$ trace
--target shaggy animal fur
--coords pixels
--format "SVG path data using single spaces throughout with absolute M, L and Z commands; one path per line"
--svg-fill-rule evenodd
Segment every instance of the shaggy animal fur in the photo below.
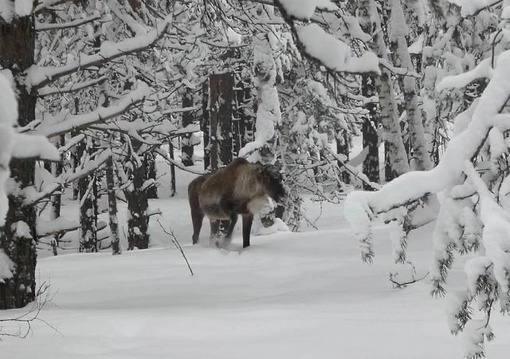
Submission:
M 242 158 L 238 158 L 225 167 L 212 173 L 201 176 L 195 179 L 189 184 L 188 193 L 193 225 L 193 244 L 197 244 L 204 216 L 209 218 L 211 226 L 211 244 L 218 247 L 226 247 L 229 243 L 239 215 L 243 216 L 243 248 L 250 246 L 250 234 L 254 214 L 258 213 L 267 202 L 267 196 L 279 201 L 284 195 L 284 189 L 282 183 L 282 177 L 277 167 L 272 165 L 253 164 Z M 223 237 L 219 234 L 221 227 L 225 233 Z

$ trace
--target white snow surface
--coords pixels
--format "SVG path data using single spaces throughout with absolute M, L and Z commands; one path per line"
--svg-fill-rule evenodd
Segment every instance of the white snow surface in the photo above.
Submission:
M 252 237 L 252 247 L 241 250 L 241 219 L 236 229 L 230 251 L 213 249 L 204 244 L 191 246 L 191 223 L 186 195 L 186 185 L 195 175 L 177 172 L 177 197 L 170 198 L 167 184 L 159 188 L 160 199 L 151 201 L 150 206 L 160 208 L 162 225 L 173 230 L 183 248 L 196 275 L 191 276 L 179 252 L 152 219 L 151 226 L 153 249 L 124 253 L 113 257 L 108 251 L 97 254 L 61 254 L 55 258 L 46 251 L 39 251 L 38 283 L 50 283 L 53 298 L 39 316 L 59 332 L 40 322 L 33 323 L 33 334 L 24 340 L 4 337 L 0 345 L 3 358 L 16 359 L 48 358 L 55 359 L 153 359 L 169 358 L 198 359 L 283 359 L 337 358 L 360 359 L 449 359 L 462 357 L 462 340 L 450 334 L 445 309 L 448 301 L 431 298 L 429 282 L 425 279 L 403 290 L 393 289 L 387 275 L 395 269 L 392 259 L 389 229 L 378 222 L 374 227 L 375 247 L 378 255 L 371 266 L 363 264 L 359 257 L 359 250 L 339 205 L 305 201 L 307 215 L 320 230 L 304 227 L 300 233 L 286 232 Z M 413 233 L 409 240 L 409 255 L 419 275 L 425 274 L 429 267 L 431 255 L 430 226 Z M 510 348 L 510 322 L 495 311 L 491 322 L 497 338 L 487 346 L 487 358 L 506 358 Z M 451 271 L 451 286 L 464 283 L 463 263 L 459 260 Z M 78 213 L 76 203 L 65 202 L 62 213 L 70 218 Z M 0 319 L 24 313 L 27 309 L 0 311 Z M 119 221 L 122 234 L 126 213 L 125 204 L 120 204 Z M 208 242 L 209 228 L 205 223 L 201 238 L 203 244 Z M 19 328 L 3 323 L 3 332 Z M 170 183 L 166 174 L 160 183 Z M 157 162 L 161 171 L 167 165 Z M 406 272 L 399 273 L 404 281 Z

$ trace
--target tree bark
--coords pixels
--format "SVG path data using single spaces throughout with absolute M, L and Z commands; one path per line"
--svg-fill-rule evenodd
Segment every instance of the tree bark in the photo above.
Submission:
M 175 166 L 172 162 L 170 165 L 170 181 L 171 181 L 170 185 L 170 189 L 171 191 L 169 196 L 174 197 L 176 193 L 176 175 Z M 172 160 L 175 160 L 174 147 L 171 139 L 169 142 L 169 155 Z
M 423 116 L 418 97 L 416 81 L 414 77 L 410 76 L 404 76 L 401 81 L 407 117 L 409 139 L 411 150 L 411 163 L 414 170 L 428 170 L 432 168 L 432 164 L 425 141 L 425 133 L 423 125 Z M 395 60 L 395 65 L 401 67 L 408 69 L 409 72 L 414 72 L 414 67 L 409 53 L 406 39 L 407 31 L 402 31 L 405 29 L 391 29 L 392 33 L 391 45 Z M 396 24 L 405 24 L 405 18 L 400 0 L 392 0 L 391 17 L 396 19 Z
M 391 80 L 391 75 L 387 70 L 383 69 L 380 76 L 375 78 L 375 87 L 378 93 L 382 127 L 385 134 L 385 177 L 386 181 L 390 181 L 402 174 L 409 171 L 409 165 L 402 137 L 397 110 L 395 95 Z M 374 0 L 360 0 L 358 9 L 363 27 L 367 33 L 373 35 L 372 49 L 378 56 L 384 59 L 388 59 L 387 50 L 381 26 L 381 20 Z
M 112 254 L 115 255 L 121 254 L 120 240 L 118 228 L 117 205 L 116 193 L 115 188 L 115 181 L 114 170 L 113 153 L 106 162 L 105 174 L 107 187 L 108 201 L 109 224 L 110 232 L 110 238 L 112 249 Z
M 9 208 L 6 218 L 4 227 L 0 229 L 0 247 L 13 262 L 15 266 L 12 277 L 0 284 L 0 308 L 6 309 L 13 308 L 20 308 L 34 300 L 36 292 L 35 270 L 36 264 L 36 214 L 34 206 L 24 206 L 23 199 L 20 195 L 9 195 Z M 35 119 L 36 93 L 32 90 L 26 89 L 24 71 L 34 64 L 35 35 L 34 20 L 32 16 L 15 17 L 9 23 L 0 18 L 0 68 L 9 69 L 14 76 L 18 98 L 18 125 L 25 126 Z M 11 176 L 22 189 L 32 185 L 34 181 L 35 163 L 31 161 L 11 160 L 10 166 Z
M 185 166 L 192 166 L 194 163 L 193 159 L 194 153 L 194 147 L 191 141 L 192 139 L 192 134 L 185 134 L 182 138 L 182 164 Z M 187 89 L 183 96 L 182 103 L 183 108 L 189 108 L 193 106 L 193 93 L 191 89 Z M 193 124 L 193 115 L 192 111 L 185 111 L 182 115 L 182 127 L 185 128 L 185 127 Z
M 211 158 L 211 169 L 216 169 L 230 163 L 233 159 L 232 152 L 232 104 L 234 95 L 233 86 L 233 75 L 229 73 L 223 74 L 214 74 L 209 77 L 209 104 L 210 134 L 211 150 L 210 154 Z
M 98 252 L 97 225 L 97 181 L 94 175 L 82 176 L 78 181 L 78 186 L 80 209 L 79 250 L 81 252 Z M 82 163 L 86 161 L 86 158 L 92 153 L 92 149 L 88 141 L 82 141 L 77 147 L 77 153 L 78 157 Z
M 148 229 L 149 219 L 147 211 L 148 207 L 148 201 L 147 190 L 144 185 L 147 178 L 146 167 L 144 161 L 140 162 L 131 157 L 129 167 L 131 170 L 130 177 L 132 184 L 125 191 L 125 195 L 128 205 L 128 250 L 133 250 L 134 248 L 145 249 L 149 248 L 150 237 L 148 233 Z M 133 151 L 137 154 L 141 147 L 141 143 L 133 139 L 132 142 Z
M 368 152 L 363 163 L 363 172 L 371 182 L 380 183 L 379 146 L 378 126 L 379 120 L 377 110 L 377 104 L 373 102 L 370 102 L 366 104 L 365 108 L 368 112 L 367 116 L 364 117 L 362 127 L 362 148 L 368 148 Z M 375 80 L 374 76 L 370 75 L 363 75 L 362 80 L 362 95 L 368 98 L 372 97 L 376 95 Z M 372 186 L 364 182 L 363 185 L 364 190 L 373 190 Z

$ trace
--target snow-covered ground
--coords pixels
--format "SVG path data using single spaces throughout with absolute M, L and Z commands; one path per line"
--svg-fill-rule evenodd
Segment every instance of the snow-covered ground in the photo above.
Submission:
M 38 282 L 50 282 L 53 298 L 40 315 L 53 329 L 41 322 L 34 322 L 31 336 L 24 340 L 4 337 L 0 344 L 0 357 L 8 359 L 143 358 L 268 359 L 272 358 L 419 359 L 462 358 L 461 339 L 450 335 L 446 321 L 444 300 L 430 297 L 427 278 L 404 289 L 394 289 L 388 278 L 395 267 L 391 258 L 388 229 L 382 225 L 375 230 L 376 258 L 372 265 L 362 264 L 357 245 L 338 205 L 307 202 L 307 216 L 312 219 L 317 218 L 316 229 L 304 227 L 301 233 L 282 232 L 252 238 L 252 247 L 242 251 L 220 251 L 201 245 L 191 246 L 191 226 L 185 188 L 192 176 L 178 172 L 178 196 L 168 198 L 168 186 L 162 185 L 159 199 L 150 204 L 162 210 L 161 222 L 173 230 L 183 247 L 195 274 L 191 276 L 181 255 L 154 220 L 151 225 L 154 248 L 144 251 L 124 252 L 120 257 L 107 254 L 64 254 L 54 257 L 41 253 L 38 268 Z M 427 272 L 431 256 L 431 240 L 432 226 L 428 226 L 415 233 L 409 243 L 409 252 L 419 276 Z M 495 341 L 487 346 L 487 358 L 507 358 L 510 351 L 510 321 L 494 312 L 493 325 L 496 335 Z M 462 281 L 461 263 L 457 263 L 451 277 L 453 283 Z M 0 318 L 13 317 L 25 310 L 0 311 Z M 205 225 L 201 238 L 207 242 L 209 225 Z M 239 227 L 233 245 L 241 246 Z M 401 274 L 409 275 L 409 268 L 401 268 Z M 13 330 L 13 326 L 3 326 L 4 331 Z M 123 206 L 120 222 L 126 214 Z

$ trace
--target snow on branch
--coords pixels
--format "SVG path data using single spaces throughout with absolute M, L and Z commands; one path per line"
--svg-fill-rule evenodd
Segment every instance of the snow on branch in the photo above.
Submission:
M 26 206 L 32 206 L 54 193 L 64 186 L 90 174 L 96 171 L 104 165 L 109 157 L 112 156 L 112 151 L 108 149 L 103 151 L 93 160 L 88 161 L 81 169 L 78 169 L 74 172 L 70 173 L 68 172 L 64 173 L 52 183 L 46 184 L 38 190 L 33 186 L 27 187 L 22 190 L 24 199 L 23 204 Z
M 284 19 L 290 26 L 300 52 L 309 58 L 318 62 L 330 70 L 338 72 L 357 73 L 371 73 L 380 74 L 379 63 L 379 58 L 372 52 L 366 52 L 360 57 L 355 57 L 351 56 L 352 52 L 349 46 L 339 39 L 323 30 L 322 27 L 315 23 L 307 24 L 303 26 L 296 25 L 296 19 L 308 21 L 314 14 L 316 8 L 334 11 L 336 6 L 328 0 L 282 0 L 274 0 L 275 5 L 278 7 Z
M 75 129 L 82 129 L 97 123 L 106 121 L 121 115 L 138 103 L 144 100 L 150 93 L 150 89 L 148 85 L 140 81 L 138 83 L 137 89 L 129 93 L 114 105 L 107 107 L 101 107 L 90 113 L 78 115 L 69 115 L 52 123 L 44 123 L 37 129 L 37 133 L 50 137 L 58 136 L 69 132 Z
M 81 90 L 85 88 L 93 86 L 104 82 L 107 78 L 106 76 L 102 76 L 98 78 L 86 81 L 73 83 L 69 86 L 59 88 L 55 86 L 48 86 L 38 89 L 38 95 L 41 97 L 52 95 L 69 93 Z
M 115 43 L 108 41 L 103 42 L 98 53 L 91 55 L 81 56 L 75 61 L 63 66 L 53 66 L 43 67 L 35 65 L 31 67 L 27 70 L 27 86 L 40 88 L 60 78 L 73 73 L 81 69 L 102 64 L 120 57 L 146 49 L 152 45 L 163 36 L 170 24 L 172 18 L 169 16 L 158 24 L 156 28 L 143 35 L 138 36 Z
M 101 18 L 101 14 L 97 14 L 81 19 L 75 20 L 70 22 L 62 23 L 36 23 L 35 28 L 36 31 L 42 31 L 57 30 L 75 27 L 97 20 Z
M 41 238 L 47 236 L 59 233 L 63 233 L 75 230 L 80 228 L 80 224 L 78 220 L 69 220 L 62 216 L 52 220 L 46 220 L 40 217 L 37 218 L 36 226 L 37 232 L 37 237 Z
M 34 10 L 34 13 L 37 13 L 45 9 L 56 6 L 61 5 L 74 0 L 39 0 L 38 4 L 37 5 Z
M 43 160 L 52 161 L 60 161 L 61 159 L 59 151 L 46 137 L 42 136 L 17 133 L 14 136 L 14 145 L 12 149 L 12 157 L 19 159 Z
M 496 201 L 495 197 L 489 190 L 478 174 L 470 161 L 465 161 L 465 167 L 464 171 L 470 180 L 475 186 L 480 197 L 481 219 L 484 225 L 482 238 L 485 249 L 485 256 L 494 266 L 493 270 L 495 278 L 501 287 L 502 292 L 508 293 L 510 289 L 510 216 Z M 468 282 L 472 283 L 477 281 L 468 278 Z M 468 273 L 473 272 L 478 273 L 477 271 L 467 271 Z M 477 285 L 470 285 L 471 289 Z M 477 291 L 472 290 L 473 294 Z
M 371 72 L 376 73 L 380 73 L 379 66 L 379 58 L 372 52 L 366 52 L 360 57 L 352 57 L 350 47 L 346 44 L 332 35 L 327 33 L 317 24 L 308 24 L 308 25 L 296 27 L 296 32 L 299 40 L 308 55 L 320 61 L 323 65 L 332 70 L 340 72 L 359 73 Z
M 494 72 L 492 65 L 492 58 L 483 59 L 476 67 L 469 71 L 458 75 L 447 76 L 440 81 L 436 86 L 436 91 L 441 91 L 450 88 L 462 88 L 466 86 L 476 79 L 483 78 L 491 78 Z
M 464 131 L 452 139 L 438 165 L 432 170 L 420 172 L 416 171 L 407 173 L 386 184 L 378 191 L 371 192 L 353 191 L 346 197 L 344 209 L 345 215 L 355 232 L 355 236 L 362 246 L 363 259 L 370 260 L 373 253 L 371 245 L 371 231 L 370 220 L 376 215 L 407 204 L 421 198 L 430 193 L 436 193 L 449 186 L 455 185 L 461 177 L 464 171 L 464 162 L 469 161 L 476 156 L 487 137 L 497 118 L 498 113 L 507 102 L 510 92 L 510 51 L 505 51 L 499 56 L 493 76 L 486 89 L 483 93 L 473 114 L 473 118 Z
M 502 2 L 502 0 L 447 0 L 451 3 L 458 5 L 461 9 L 461 16 L 466 17 L 475 15 L 481 11 L 485 9 L 495 5 Z

